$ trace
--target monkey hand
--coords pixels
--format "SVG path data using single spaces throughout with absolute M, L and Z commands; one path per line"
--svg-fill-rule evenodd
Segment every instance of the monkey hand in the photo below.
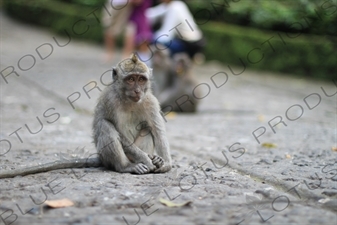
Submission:
M 139 163 L 135 165 L 132 169 L 131 173 L 138 174 L 145 174 L 150 172 L 150 170 L 146 165 L 142 163 Z
M 164 160 L 159 156 L 155 155 L 153 156 L 149 155 L 150 159 L 152 160 L 152 164 L 156 166 L 156 170 L 157 169 L 163 166 L 164 162 Z

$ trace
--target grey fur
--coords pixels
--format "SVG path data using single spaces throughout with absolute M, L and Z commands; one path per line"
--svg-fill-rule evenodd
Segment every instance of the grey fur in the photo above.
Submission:
M 155 53 L 154 57 L 155 59 L 153 63 L 154 69 L 155 74 L 153 79 L 156 83 L 155 88 L 155 94 L 159 101 L 163 111 L 166 113 L 173 111 L 178 112 L 196 112 L 199 101 L 195 96 L 200 97 L 201 93 L 199 88 L 196 88 L 198 84 L 196 79 L 191 73 L 191 69 L 192 63 L 187 54 L 181 53 L 174 55 L 172 59 L 170 59 L 169 54 L 165 54 L 165 52 L 158 52 L 160 53 Z
M 147 68 L 145 64 L 138 60 L 135 61 L 136 54 L 129 59 L 122 62 L 113 69 L 114 73 L 113 83 L 103 91 L 96 107 L 93 125 L 94 142 L 100 157 L 101 161 L 105 167 L 120 172 L 127 172 L 140 174 L 152 172 L 168 172 L 171 168 L 171 159 L 169 145 L 166 135 L 164 120 L 160 113 L 160 108 L 158 100 L 152 95 L 150 82 L 151 70 Z M 135 74 L 144 76 L 149 80 L 143 85 L 137 85 L 130 89 L 126 85 L 124 80 L 126 76 Z M 137 89 L 140 90 L 140 100 L 136 102 L 129 98 L 136 94 L 131 93 Z M 155 152 L 159 156 L 154 156 Z
M 113 70 L 113 83 L 103 91 L 95 110 L 95 114 L 93 124 L 94 142 L 99 154 L 99 158 L 61 160 L 36 166 L 7 171 L 0 171 L 0 178 L 8 178 L 36 173 L 45 172 L 58 169 L 92 167 L 99 167 L 103 166 L 118 172 L 127 172 L 141 174 L 152 172 L 161 173 L 171 170 L 171 159 L 169 145 L 166 135 L 164 119 L 161 115 L 158 100 L 152 95 L 150 80 L 152 71 L 134 55 L 132 57 L 121 62 Z M 146 77 L 149 80 L 143 85 L 137 85 L 132 89 L 128 90 L 122 80 L 133 75 Z M 131 100 L 136 91 L 140 98 L 137 103 Z

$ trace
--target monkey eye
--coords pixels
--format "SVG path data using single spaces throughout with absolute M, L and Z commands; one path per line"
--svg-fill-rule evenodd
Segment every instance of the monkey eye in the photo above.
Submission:
M 140 84 L 141 83 L 145 83 L 146 82 L 146 78 L 141 76 L 139 79 Z
M 133 83 L 135 81 L 134 77 L 130 76 L 132 77 L 127 78 L 126 82 L 127 81 L 129 83 Z

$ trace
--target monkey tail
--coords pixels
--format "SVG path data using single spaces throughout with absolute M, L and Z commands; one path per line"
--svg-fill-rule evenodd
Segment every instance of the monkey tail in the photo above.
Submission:
M 34 166 L 26 168 L 22 168 L 13 170 L 4 171 L 0 171 L 0 179 L 7 178 L 12 178 L 18 176 L 24 176 L 29 174 L 33 174 L 37 173 L 46 172 L 59 169 L 80 168 L 84 168 L 95 167 L 95 168 L 103 166 L 99 158 L 93 158 L 85 159 L 87 158 L 82 158 L 82 159 L 60 160 L 36 166 Z

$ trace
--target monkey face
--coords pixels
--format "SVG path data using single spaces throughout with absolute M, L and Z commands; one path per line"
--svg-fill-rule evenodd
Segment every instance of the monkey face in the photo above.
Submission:
M 134 102 L 138 102 L 143 98 L 145 94 L 148 89 L 148 80 L 146 76 L 138 74 L 133 74 L 126 76 L 123 80 L 123 81 L 125 88 L 125 93 L 128 98 Z
M 191 61 L 188 56 L 187 54 L 183 53 L 177 53 L 173 58 L 173 66 L 175 70 L 178 75 L 182 75 L 186 74 L 186 73 L 191 67 Z

